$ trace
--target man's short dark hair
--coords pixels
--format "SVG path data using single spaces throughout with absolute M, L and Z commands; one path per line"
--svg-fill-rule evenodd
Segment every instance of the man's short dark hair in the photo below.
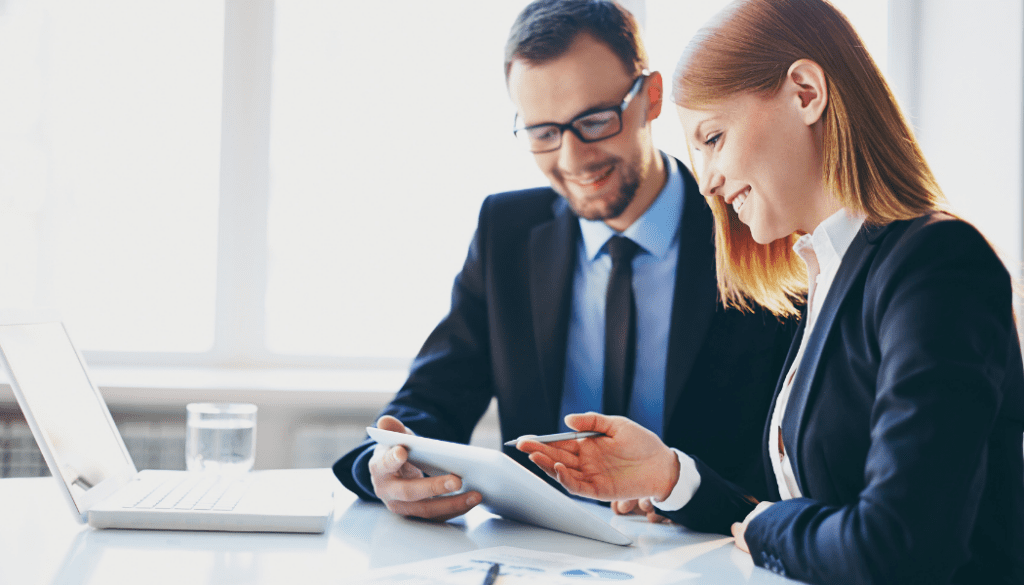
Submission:
M 621 60 L 626 71 L 632 76 L 638 75 L 647 65 L 647 55 L 641 38 L 638 24 L 631 13 L 610 0 L 535 0 L 520 13 L 511 29 L 505 49 L 505 73 L 507 81 L 513 60 L 519 59 L 531 64 L 541 64 L 558 58 L 566 52 L 580 33 L 588 33 L 608 46 Z

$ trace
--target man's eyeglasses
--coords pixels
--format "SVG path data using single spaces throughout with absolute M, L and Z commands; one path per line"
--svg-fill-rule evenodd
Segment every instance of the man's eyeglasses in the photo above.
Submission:
M 651 74 L 645 69 L 635 81 L 620 105 L 583 114 L 575 118 L 566 124 L 550 123 L 514 128 L 513 132 L 520 143 L 532 153 L 542 153 L 554 151 L 560 148 L 564 131 L 570 131 L 582 142 L 591 143 L 610 138 L 620 133 L 622 129 L 622 114 L 639 92 L 645 79 Z M 518 122 L 518 113 L 515 120 Z

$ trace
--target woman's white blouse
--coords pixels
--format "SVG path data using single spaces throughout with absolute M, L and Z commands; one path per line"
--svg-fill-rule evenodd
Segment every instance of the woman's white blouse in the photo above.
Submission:
M 776 401 L 775 408 L 771 415 L 771 430 L 769 434 L 769 448 L 773 470 L 782 499 L 801 497 L 801 493 L 796 483 L 791 463 L 780 440 L 780 431 L 794 377 L 800 365 L 807 341 L 815 325 L 821 303 L 826 300 L 828 291 L 839 269 L 842 259 L 864 222 L 863 216 L 853 214 L 844 208 L 823 221 L 812 233 L 802 236 L 794 246 L 794 250 L 807 264 L 809 279 L 807 320 L 797 355 L 787 374 L 785 382 Z M 692 459 L 686 454 L 674 449 L 680 462 L 680 477 L 669 497 L 663 502 L 652 500 L 658 508 L 667 511 L 678 510 L 688 503 L 699 486 L 700 478 Z
M 772 413 L 769 441 L 769 451 L 772 455 L 771 460 L 781 499 L 801 497 L 801 493 L 796 481 L 790 459 L 783 446 L 781 439 L 781 431 L 783 419 L 795 375 L 802 361 L 807 342 L 816 324 L 822 302 L 827 300 L 829 291 L 841 264 L 842 259 L 864 222 L 864 218 L 850 213 L 843 208 L 825 220 L 810 234 L 805 234 L 794 244 L 794 250 L 804 261 L 807 266 L 809 279 L 808 294 L 808 312 L 798 353 L 788 372 Z

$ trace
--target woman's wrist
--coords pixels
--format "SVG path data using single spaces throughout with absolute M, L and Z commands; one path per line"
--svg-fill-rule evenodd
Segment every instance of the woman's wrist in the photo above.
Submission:
M 664 501 L 668 499 L 679 480 L 680 476 L 680 464 L 677 455 L 672 449 L 665 447 L 659 459 L 659 468 L 665 472 L 659 475 L 660 478 L 653 496 L 656 501 Z

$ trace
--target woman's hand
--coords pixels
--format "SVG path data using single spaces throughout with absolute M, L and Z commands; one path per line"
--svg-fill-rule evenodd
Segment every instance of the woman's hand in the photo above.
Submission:
M 746 517 L 742 523 L 732 523 L 731 530 L 735 540 L 735 546 L 744 552 L 750 553 L 749 548 L 745 540 L 745 531 L 750 521 L 762 512 L 774 502 L 760 502 Z
M 577 431 L 597 431 L 607 436 L 543 444 L 526 438 L 517 444 L 518 449 L 530 455 L 530 460 L 574 494 L 604 501 L 621 500 L 634 500 L 653 497 L 660 501 L 668 498 L 679 477 L 678 457 L 655 434 L 627 418 L 590 413 L 568 415 L 565 420 L 567 425 Z
M 611 508 L 613 512 L 619 515 L 644 515 L 650 523 L 671 523 L 669 519 L 659 514 L 650 498 L 642 498 L 638 500 L 621 500 L 611 502 Z

